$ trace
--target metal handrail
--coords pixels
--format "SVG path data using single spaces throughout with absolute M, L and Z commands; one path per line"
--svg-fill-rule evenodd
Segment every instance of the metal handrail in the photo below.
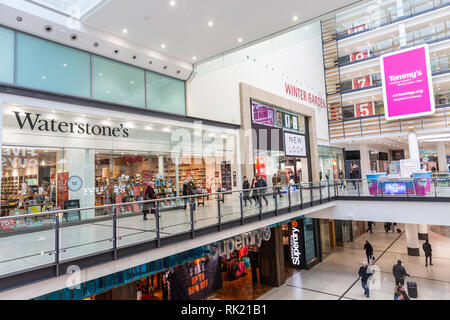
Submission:
M 67 209 L 48 211 L 39 213 L 29 214 L 23 214 L 19 215 L 9 216 L 0 217 L 0 221 L 15 218 L 19 219 L 22 218 L 29 218 L 45 216 L 75 212 L 116 207 L 123 206 L 128 206 L 136 204 L 144 204 L 160 202 L 171 200 L 187 199 L 194 198 L 227 194 L 234 193 L 250 192 L 256 190 L 264 190 L 276 188 L 283 188 L 291 186 L 310 185 L 320 182 L 303 182 L 297 184 L 289 185 L 271 186 L 256 188 L 223 191 L 210 193 L 203 193 L 191 195 L 172 197 L 161 198 L 149 200 L 143 200 L 137 201 L 103 205 L 97 206 L 92 206 L 80 208 Z

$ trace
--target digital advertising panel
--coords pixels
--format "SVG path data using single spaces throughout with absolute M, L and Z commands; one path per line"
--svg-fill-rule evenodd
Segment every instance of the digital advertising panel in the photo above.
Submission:
M 382 79 L 384 101 L 385 115 L 386 120 L 390 120 L 411 118 L 435 113 L 435 107 L 431 74 L 428 45 L 427 44 L 407 49 L 396 51 L 392 53 L 386 54 L 380 57 L 380 63 Z

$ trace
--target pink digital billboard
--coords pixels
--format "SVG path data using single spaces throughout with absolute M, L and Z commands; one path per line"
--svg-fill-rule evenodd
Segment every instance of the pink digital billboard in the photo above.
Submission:
M 381 56 L 380 60 L 383 88 L 385 116 L 387 120 L 410 118 L 434 113 L 435 109 L 432 84 L 428 45 L 423 45 L 412 48 L 398 51 Z

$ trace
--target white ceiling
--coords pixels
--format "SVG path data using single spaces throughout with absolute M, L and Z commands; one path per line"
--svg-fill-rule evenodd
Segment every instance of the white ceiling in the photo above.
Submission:
M 110 0 L 94 12 L 82 19 L 82 24 L 107 32 L 131 42 L 159 51 L 191 63 L 200 61 L 293 26 L 353 3 L 361 2 L 361 0 L 287 0 L 280 1 L 268 0 L 175 0 L 175 5 L 171 7 L 170 0 Z M 213 21 L 213 27 L 208 26 L 209 21 Z M 165 49 L 160 48 L 162 44 L 166 45 Z M 124 29 L 128 30 L 126 34 L 122 33 Z M 238 38 L 242 38 L 242 42 L 238 43 Z M 294 22 L 294 15 L 299 18 Z M 194 55 L 198 60 L 193 60 Z

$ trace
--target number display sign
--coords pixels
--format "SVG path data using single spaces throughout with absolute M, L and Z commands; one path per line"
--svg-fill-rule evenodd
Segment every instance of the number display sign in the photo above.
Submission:
M 355 107 L 354 113 L 355 111 L 355 117 L 361 117 L 365 116 L 374 115 L 375 113 L 374 103 L 372 102 L 367 102 L 365 103 L 355 104 L 354 109 Z
M 385 114 L 385 118 L 389 120 L 409 118 L 432 114 L 435 112 L 435 103 L 433 95 L 433 89 L 430 66 L 428 45 L 427 44 L 416 47 L 397 51 L 381 56 L 380 60 L 383 90 Z
M 372 77 L 369 75 L 366 76 L 353 79 L 352 84 L 352 88 L 354 89 L 358 89 L 372 86 Z

